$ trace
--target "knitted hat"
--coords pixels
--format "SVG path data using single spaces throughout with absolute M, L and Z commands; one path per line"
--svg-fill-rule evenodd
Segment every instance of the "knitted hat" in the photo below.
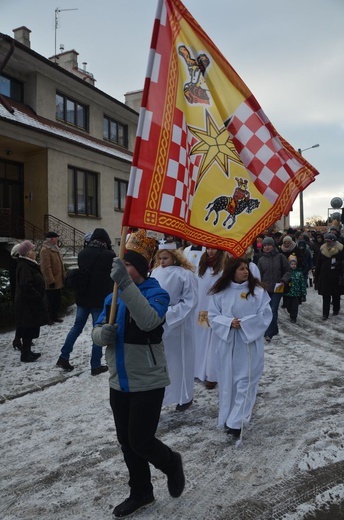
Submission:
M 131 233 L 126 244 L 126 251 L 124 255 L 124 259 L 131 263 L 140 274 L 145 278 L 147 278 L 149 266 L 149 262 L 150 262 L 154 253 L 156 245 L 156 241 L 155 238 L 147 236 L 145 230 L 141 229 L 134 233 Z
M 275 240 L 271 237 L 265 237 L 262 242 L 263 246 L 268 245 L 276 246 L 274 245 L 276 245 Z
M 331 241 L 335 242 L 337 240 L 336 236 L 332 233 L 326 233 L 324 237 L 326 241 Z
M 21 256 L 27 256 L 28 252 L 36 247 L 35 246 L 32 242 L 28 241 L 30 240 L 25 240 L 19 245 L 18 250 L 18 254 Z
M 87 232 L 86 234 L 85 232 L 84 241 L 85 243 L 89 243 L 91 240 L 92 234 L 91 232 Z
M 149 266 L 148 261 L 140 254 L 134 251 L 130 250 L 124 253 L 124 260 L 125 260 L 134 266 L 138 273 L 145 278 L 147 278 L 148 274 Z
M 18 256 L 19 254 L 18 250 L 21 244 L 19 243 L 15 245 L 14 245 L 12 249 L 10 255 L 11 253 L 11 257 L 15 257 L 14 258 Z
M 297 257 L 294 255 L 290 255 L 288 258 L 288 260 L 290 264 L 295 263 L 297 266 Z

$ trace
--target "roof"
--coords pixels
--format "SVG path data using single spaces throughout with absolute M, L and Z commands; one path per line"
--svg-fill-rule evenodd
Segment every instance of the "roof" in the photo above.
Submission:
M 14 101 L 8 98 L 3 101 L 0 95 L 0 120 L 4 120 L 10 123 L 25 127 L 33 131 L 46 133 L 53 137 L 57 137 L 65 140 L 77 145 L 86 147 L 95 151 L 109 155 L 126 162 L 132 162 L 132 153 L 129 151 L 124 151 L 119 147 L 84 134 L 72 128 L 67 128 L 61 124 L 57 123 L 39 116 L 28 106 Z M 6 108 L 6 104 L 10 104 L 13 108 L 13 113 Z
M 85 82 L 84 80 L 71 72 L 55 63 L 49 59 L 45 57 L 18 41 L 14 39 L 10 36 L 0 32 L 0 40 L 6 41 L 15 48 L 29 55 L 43 63 L 47 66 L 51 68 L 56 70 L 59 74 L 63 74 L 68 76 L 77 82 L 82 83 L 85 87 L 94 91 L 105 97 L 120 106 L 124 108 L 132 113 L 137 115 L 139 113 L 137 111 L 101 90 L 90 83 Z

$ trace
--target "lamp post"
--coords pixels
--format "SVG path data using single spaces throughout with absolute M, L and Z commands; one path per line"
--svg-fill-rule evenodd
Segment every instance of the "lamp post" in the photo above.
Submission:
M 300 215 L 300 229 L 303 230 L 304 226 L 304 214 L 303 195 L 303 191 L 301 191 L 299 195 Z M 310 149 L 319 147 L 321 145 L 317 144 L 314 144 L 313 146 L 302 149 L 301 150 L 299 147 L 298 152 L 301 156 L 303 152 Z

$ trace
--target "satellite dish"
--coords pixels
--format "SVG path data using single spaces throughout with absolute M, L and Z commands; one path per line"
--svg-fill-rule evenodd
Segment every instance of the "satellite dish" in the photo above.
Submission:
M 330 204 L 333 209 L 337 209 L 341 208 L 343 204 L 343 200 L 339 197 L 334 197 L 330 202 Z

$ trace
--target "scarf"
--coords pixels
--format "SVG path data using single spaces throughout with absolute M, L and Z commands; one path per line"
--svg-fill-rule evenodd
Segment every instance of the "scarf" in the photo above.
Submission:
M 281 249 L 284 253 L 288 253 L 292 252 L 295 248 L 296 247 L 296 243 L 293 241 L 292 241 L 290 246 L 288 247 L 285 246 L 284 243 L 281 245 Z
M 206 258 L 206 262 L 208 267 L 212 267 L 216 261 L 216 256 L 212 257 L 207 256 L 209 257 Z

